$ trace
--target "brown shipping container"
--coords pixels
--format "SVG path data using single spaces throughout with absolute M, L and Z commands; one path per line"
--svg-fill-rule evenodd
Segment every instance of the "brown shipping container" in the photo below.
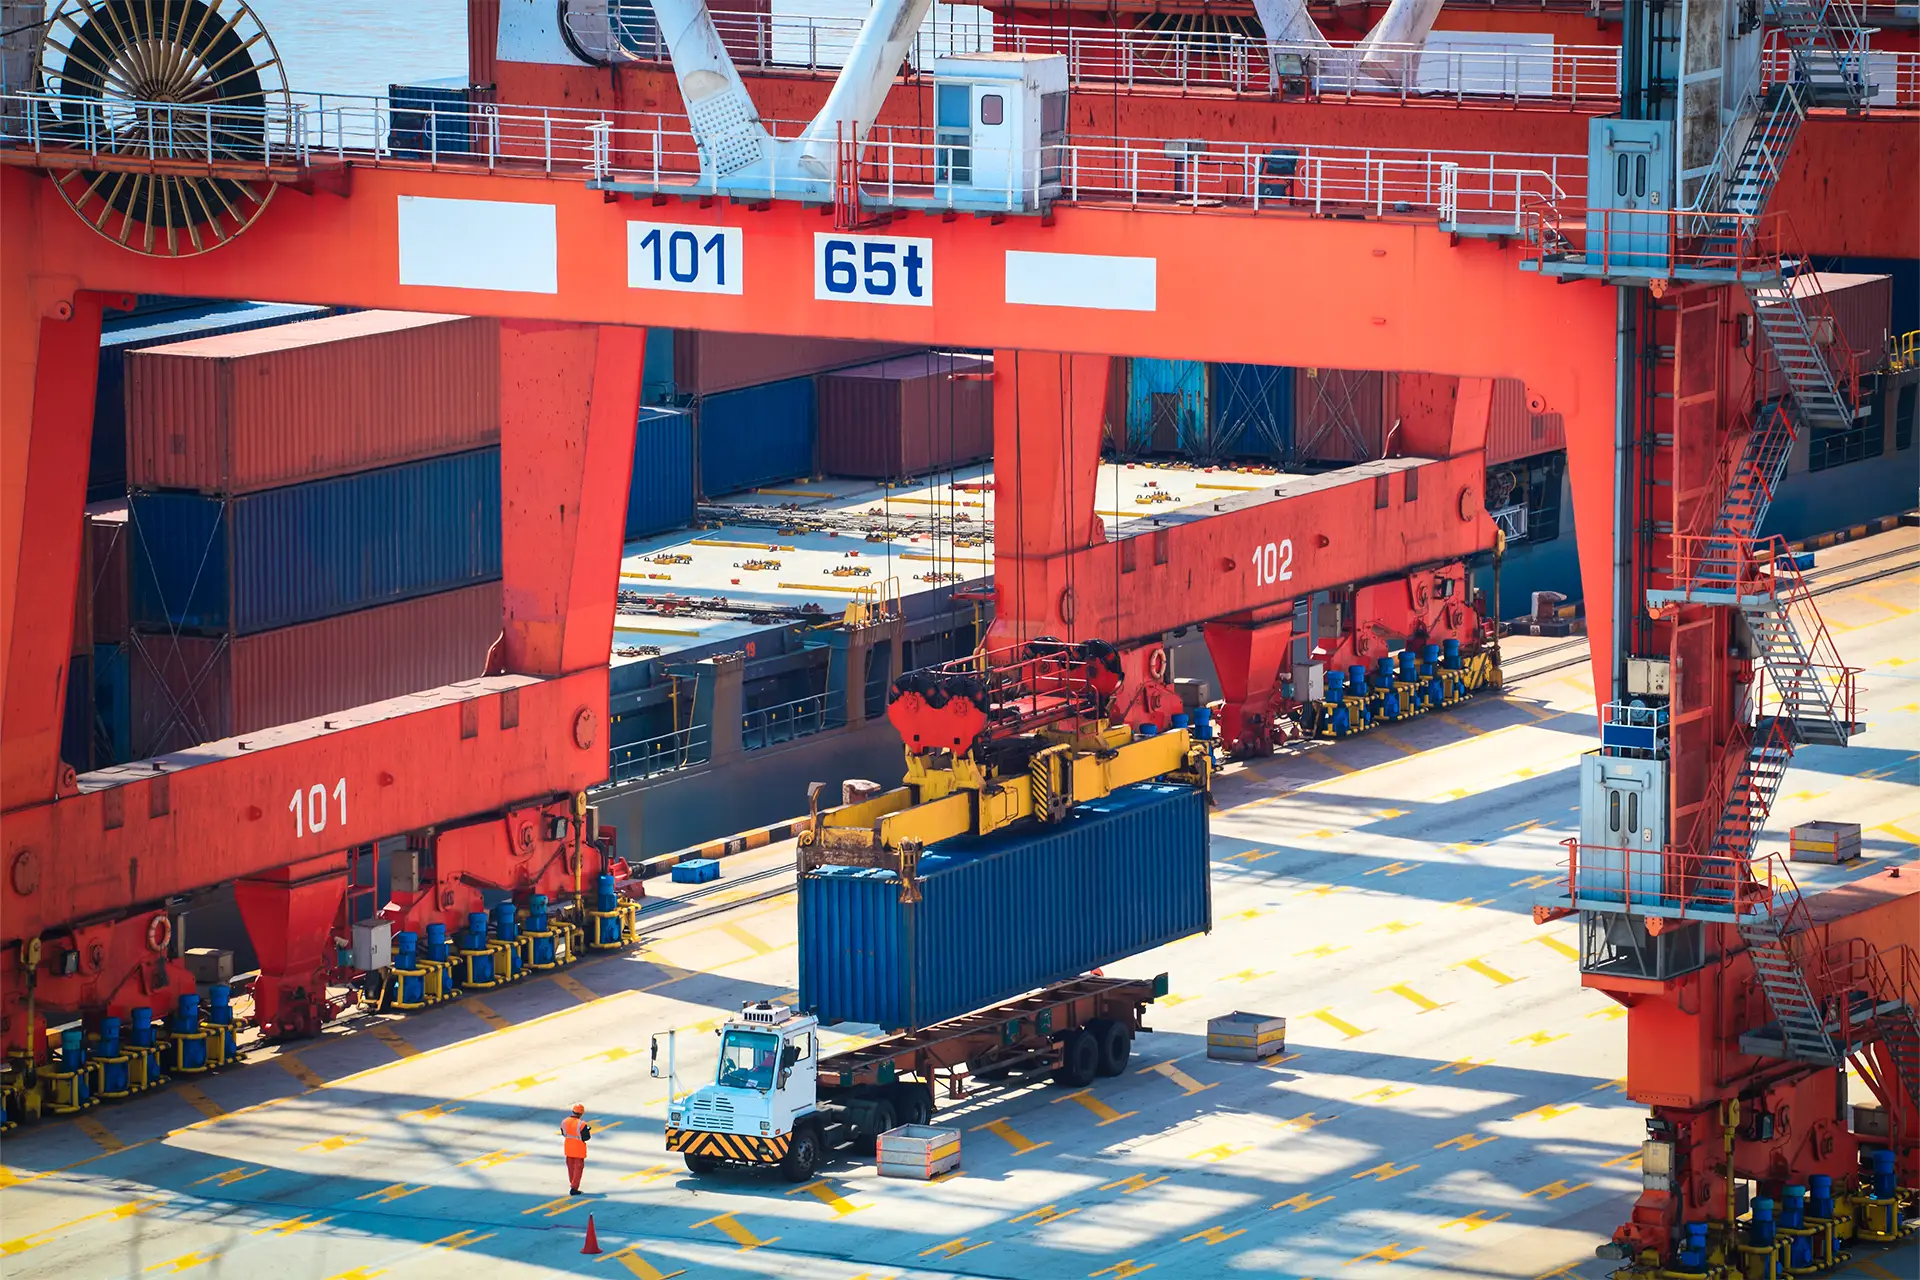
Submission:
M 1566 446 L 1563 416 L 1557 413 L 1535 414 L 1530 410 L 1524 383 L 1518 379 L 1500 378 L 1494 384 L 1486 454 L 1486 464 L 1495 465 L 1562 449 Z
M 499 323 L 491 318 L 367 311 L 141 349 L 126 357 L 128 475 L 131 488 L 184 490 L 213 494 L 240 494 L 490 445 L 499 440 Z
M 677 329 L 674 334 L 674 380 L 681 395 L 706 395 L 800 377 L 908 354 L 922 349 L 914 344 L 777 336 Z
M 1795 280 L 1795 297 L 1812 300 L 1814 340 L 1824 345 L 1839 345 L 1832 362 L 1837 372 L 1845 371 L 1844 352 L 1850 348 L 1858 357 L 1858 370 L 1863 374 L 1877 370 L 1886 359 L 1892 316 L 1892 279 L 1891 275 L 1815 272 Z M 1774 367 L 1766 395 L 1769 400 L 1785 394 L 1785 377 Z M 1815 294 L 1824 294 L 1825 306 L 1821 306 Z M 1825 312 L 1831 312 L 1831 324 L 1825 320 Z M 1761 337 L 1762 350 L 1766 350 L 1766 339 Z
M 1397 378 L 1384 372 L 1301 368 L 1295 376 L 1295 405 L 1294 452 L 1297 460 L 1320 462 L 1359 462 L 1381 458 L 1386 430 L 1393 418 Z
M 86 516 L 90 561 L 90 581 L 87 585 L 92 611 L 92 644 L 122 644 L 128 635 L 130 606 L 129 559 L 131 552 L 127 502 L 121 501 L 90 504 Z
M 135 631 L 131 645 L 132 748 L 136 758 L 145 758 L 479 676 L 502 625 L 502 584 L 493 582 L 292 627 L 240 637 L 193 637 Z
M 975 357 L 926 352 L 824 374 L 816 379 L 818 415 L 818 467 L 826 475 L 898 479 L 987 459 L 993 453 L 993 362 Z

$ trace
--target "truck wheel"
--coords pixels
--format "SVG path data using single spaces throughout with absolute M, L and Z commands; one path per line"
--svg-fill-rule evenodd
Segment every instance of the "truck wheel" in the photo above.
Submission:
M 893 1103 L 900 1125 L 925 1125 L 932 1119 L 934 1108 L 931 1086 L 921 1083 L 910 1083 L 895 1086 Z
M 854 1146 L 860 1155 L 871 1155 L 876 1152 L 878 1135 L 895 1127 L 897 1123 L 895 1108 L 891 1102 L 882 1100 L 876 1103 L 870 1113 L 871 1131 L 861 1130 Z
M 781 1175 L 787 1181 L 797 1184 L 811 1180 L 820 1165 L 823 1154 L 819 1137 L 812 1125 L 803 1125 L 794 1130 L 786 1155 L 779 1166 Z
M 685 1153 L 684 1158 L 687 1169 L 695 1175 L 704 1176 L 712 1174 L 720 1168 L 723 1162 L 717 1158 L 691 1153 Z
M 1054 1083 L 1074 1088 L 1084 1088 L 1095 1079 L 1100 1063 L 1100 1047 L 1094 1036 L 1082 1027 L 1067 1033 L 1062 1045 L 1062 1065 L 1051 1074 Z
M 1099 1060 L 1097 1075 L 1103 1077 L 1114 1077 L 1124 1073 L 1131 1052 L 1131 1036 L 1129 1028 L 1116 1020 L 1098 1019 L 1089 1022 L 1085 1029 L 1098 1046 Z

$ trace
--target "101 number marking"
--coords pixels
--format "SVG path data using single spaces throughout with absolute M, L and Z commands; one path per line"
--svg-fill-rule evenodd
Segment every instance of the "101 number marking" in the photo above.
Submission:
M 737 228 L 642 222 L 628 222 L 628 287 L 685 292 L 742 294 L 744 230 Z
M 1290 580 L 1292 576 L 1293 544 L 1289 538 L 1276 544 L 1271 542 L 1256 547 L 1251 557 L 1255 571 L 1257 585 L 1269 585 Z
M 329 823 L 329 792 L 325 784 L 316 784 L 304 790 L 297 789 L 290 798 L 288 809 L 295 817 L 296 839 L 325 831 Z M 343 776 L 334 785 L 331 792 L 337 825 L 344 827 L 347 822 L 347 792 L 345 780 Z

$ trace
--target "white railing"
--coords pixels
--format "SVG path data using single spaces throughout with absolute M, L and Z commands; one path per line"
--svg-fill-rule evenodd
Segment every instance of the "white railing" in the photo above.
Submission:
M 695 194 L 723 192 L 712 177 L 702 178 L 699 148 L 685 115 L 496 105 L 464 107 L 394 106 L 387 98 L 298 95 L 287 106 L 242 109 L 173 104 L 134 104 L 103 110 L 98 100 L 4 94 L 0 146 L 71 155 L 217 166 L 343 163 L 381 167 L 536 170 L 554 175 Z M 1564 210 L 1584 200 L 1585 156 L 1303 145 L 1181 139 L 1093 137 L 1049 148 L 1006 191 L 953 181 L 942 173 L 942 149 L 929 128 L 878 126 L 859 150 L 858 181 L 862 196 L 873 205 L 928 203 L 945 207 L 1029 209 L 1045 199 L 1161 206 L 1283 208 L 1316 213 L 1408 214 L 1507 219 L 1546 204 Z M 800 122 L 768 121 L 775 138 L 794 138 L 807 126 Z M 981 172 L 985 152 L 974 151 L 973 172 Z
M 1920 51 L 1869 49 L 1864 56 L 1868 107 L 1920 107 Z M 1761 61 L 1761 82 L 1763 86 L 1787 82 L 1793 78 L 1794 72 L 1791 49 L 1780 32 L 1776 30 L 1769 33 Z
M 1074 87 L 1100 85 L 1266 95 L 1293 85 L 1315 96 L 1517 100 L 1531 98 L 1602 102 L 1618 99 L 1619 47 L 1549 44 L 1481 48 L 1378 44 L 1362 55 L 1358 42 L 1270 46 L 1262 36 L 1225 32 L 1182 32 L 1002 23 L 978 9 L 968 18 L 938 4 L 908 49 L 908 75 L 930 72 L 934 58 L 953 53 L 1006 52 L 1065 54 Z M 738 66 L 829 73 L 846 64 L 862 23 L 855 16 L 712 14 L 716 30 Z M 666 62 L 669 55 L 657 24 L 622 9 L 619 13 L 568 11 L 568 24 L 578 43 L 622 61 Z

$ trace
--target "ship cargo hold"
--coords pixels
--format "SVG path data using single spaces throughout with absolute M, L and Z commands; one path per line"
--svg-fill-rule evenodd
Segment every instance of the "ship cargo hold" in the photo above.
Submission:
M 818 408 L 818 468 L 823 474 L 896 480 L 979 461 L 991 455 L 993 442 L 993 361 L 972 356 L 925 352 L 823 374 L 816 379 Z
M 132 573 L 131 618 L 136 628 L 241 635 L 283 627 L 498 578 L 501 572 L 500 462 L 497 446 L 231 498 L 172 492 L 136 493 L 131 498 Z
M 711 498 L 812 475 L 815 469 L 816 403 L 814 380 L 809 376 L 702 396 L 697 406 L 698 458 L 701 497 Z
M 799 880 L 800 1006 L 828 1022 L 872 1024 L 887 1030 L 918 1030 L 1211 928 L 1206 797 L 1199 789 L 1173 784 L 1143 782 L 1074 808 L 1062 823 L 1026 827 L 985 837 L 962 837 L 929 846 L 918 863 L 918 902 L 902 903 L 900 881 L 894 871 L 837 866 L 814 869 Z
M 132 489 L 238 495 L 490 445 L 499 441 L 499 322 L 487 318 L 367 311 L 141 349 L 126 358 L 127 474 Z
M 136 759 L 153 756 L 471 678 L 482 673 L 489 648 L 500 635 L 502 622 L 501 584 L 495 581 L 275 630 L 240 636 L 203 636 L 135 631 L 127 650 L 131 668 L 131 743 Z

